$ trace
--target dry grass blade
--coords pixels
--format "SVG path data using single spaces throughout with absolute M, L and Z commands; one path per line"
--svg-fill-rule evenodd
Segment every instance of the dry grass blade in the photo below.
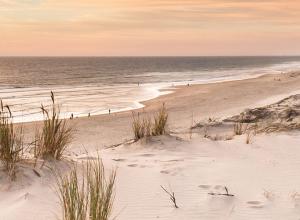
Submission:
M 103 164 L 100 158 L 99 158 L 93 162 L 88 162 L 85 169 L 86 173 L 79 177 L 78 172 L 74 167 L 69 175 L 66 176 L 56 175 L 57 179 L 58 192 L 63 211 L 63 220 L 108 220 L 112 212 L 114 197 L 114 193 L 116 174 L 115 170 L 112 171 L 108 177 L 106 177 Z
M 90 162 L 87 169 L 87 178 L 89 195 L 90 193 L 89 200 L 89 212 L 90 220 L 108 220 L 111 214 L 114 200 L 114 188 L 116 175 L 116 171 L 112 171 L 108 179 L 106 178 L 104 168 L 102 161 L 98 158 L 95 162 Z
M 51 92 L 52 107 L 51 111 L 48 110 L 42 105 L 41 109 L 45 118 L 44 121 L 42 132 L 37 134 L 36 137 L 37 139 L 35 148 L 36 156 L 41 156 L 44 158 L 50 157 L 59 160 L 62 156 L 65 150 L 71 142 L 73 134 L 73 128 L 68 126 L 66 120 L 59 118 L 60 113 L 59 109 L 55 103 L 55 100 L 53 92 Z
M 0 158 L 1 162 L 4 166 L 5 170 L 13 181 L 16 177 L 17 164 L 23 159 L 23 152 L 24 148 L 23 139 L 23 133 L 22 129 L 16 130 L 14 125 L 12 122 L 12 115 L 9 106 L 4 106 L 1 99 L 0 122 Z
M 146 118 L 143 118 L 142 124 L 144 136 L 147 137 L 151 136 L 151 125 L 152 127 L 151 119 L 148 117 L 144 117 Z
M 234 124 L 234 134 L 237 135 L 242 135 L 243 133 L 243 124 L 240 122 L 238 122 Z
M 164 103 L 161 108 L 158 112 L 154 117 L 154 122 L 152 130 L 152 135 L 155 136 L 162 135 L 166 133 L 166 126 L 168 118 L 168 114 Z
M 133 120 L 132 127 L 134 134 L 134 136 L 136 140 L 140 139 L 144 137 L 144 130 L 142 126 L 142 122 L 140 118 L 139 113 L 136 117 L 133 112 L 132 116 Z
M 57 181 L 59 197 L 61 202 L 63 213 L 63 220 L 87 220 L 87 198 L 86 185 L 84 179 L 83 179 L 81 185 L 78 179 L 78 175 L 76 169 L 74 168 L 69 175 L 62 177 L 64 176 L 57 175 Z
M 246 144 L 250 144 L 252 142 L 254 134 L 254 132 L 252 132 L 249 130 L 246 134 Z
M 132 116 L 133 120 L 132 125 L 132 127 L 135 139 L 136 140 L 143 139 L 141 138 L 152 136 L 157 136 L 162 135 L 166 133 L 166 127 L 168 118 L 168 114 L 164 104 L 163 105 L 156 114 L 153 118 L 153 123 L 150 117 L 146 116 L 142 118 L 141 119 L 140 114 L 135 115 L 133 112 Z

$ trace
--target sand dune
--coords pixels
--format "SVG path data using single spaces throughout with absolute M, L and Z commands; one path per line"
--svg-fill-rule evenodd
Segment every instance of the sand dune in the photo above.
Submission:
M 300 181 L 297 175 L 299 167 L 298 158 L 300 154 L 298 147 L 298 132 L 291 136 L 286 134 L 267 136 L 263 135 L 255 137 L 254 144 L 246 145 L 244 136 L 228 141 L 218 142 L 196 138 L 191 141 L 186 142 L 164 138 L 158 138 L 139 147 L 133 146 L 134 150 L 127 146 L 123 146 L 118 149 L 105 151 L 104 155 L 105 159 L 120 159 L 117 163 L 118 169 L 118 179 L 117 194 L 121 198 L 116 200 L 115 214 L 120 211 L 119 219 L 249 219 L 297 219 L 299 215 L 299 199 Z M 177 198 L 179 209 L 174 209 L 166 194 L 161 190 L 160 185 L 172 188 Z M 225 193 L 225 185 L 235 197 L 217 196 L 212 196 L 207 193 Z
M 222 140 L 213 140 L 203 137 L 202 133 L 195 130 L 191 133 L 189 127 L 197 122 L 207 121 L 209 117 L 220 119 L 229 118 L 247 109 L 267 106 L 300 90 L 300 78 L 299 74 L 284 74 L 276 76 L 265 76 L 255 79 L 206 85 L 197 85 L 176 88 L 176 92 L 147 102 L 143 112 L 152 113 L 162 102 L 166 102 L 170 116 L 169 127 L 171 135 L 155 137 L 134 142 L 125 142 L 132 139 L 131 122 L 131 112 L 126 112 L 96 117 L 76 119 L 70 122 L 77 127 L 76 137 L 66 155 L 67 160 L 60 162 L 47 162 L 45 166 L 36 168 L 42 177 L 38 177 L 29 163 L 22 164 L 19 170 L 16 182 L 9 182 L 2 170 L 0 176 L 0 220 L 60 219 L 61 211 L 58 198 L 54 189 L 55 179 L 49 168 L 53 166 L 63 174 L 69 172 L 69 165 L 75 162 L 79 165 L 83 162 L 95 159 L 99 153 L 107 170 L 117 168 L 116 196 L 113 212 L 113 217 L 126 220 L 157 219 L 169 220 L 220 219 L 273 219 L 298 219 L 300 215 L 300 179 L 298 174 L 300 166 L 299 130 L 271 133 L 267 134 L 263 132 L 252 137 L 250 144 L 246 144 L 247 134 L 234 136 L 232 123 L 224 130 L 233 137 Z M 30 123 L 23 126 L 26 131 L 26 139 L 30 140 L 38 123 Z M 162 190 L 161 186 L 174 192 L 179 208 L 174 208 L 167 194 Z M 291 103 L 298 108 L 298 101 L 294 97 L 289 99 L 289 108 Z M 269 106 L 265 109 L 282 107 L 281 102 Z M 226 194 L 225 186 L 232 196 L 210 194 Z M 212 129 L 210 135 L 217 134 Z

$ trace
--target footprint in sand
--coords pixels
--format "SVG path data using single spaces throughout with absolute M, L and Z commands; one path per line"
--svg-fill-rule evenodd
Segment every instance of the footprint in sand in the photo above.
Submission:
M 77 159 L 84 160 L 96 160 L 99 158 L 92 156 L 83 156 Z
M 214 189 L 219 190 L 220 189 L 224 189 L 224 186 L 220 185 L 215 185 Z
M 185 160 L 181 159 L 170 159 L 172 160 L 161 161 L 163 160 L 158 160 L 158 162 L 164 162 L 168 163 L 175 162 L 181 162 Z
M 22 199 L 26 200 L 29 200 L 33 198 L 34 198 L 33 194 L 26 192 L 28 193 L 25 193 L 21 195 L 20 194 L 19 200 L 24 200 Z
M 160 172 L 160 173 L 165 174 L 169 174 L 171 172 L 167 170 L 163 170 L 161 171 Z
M 154 154 L 141 154 L 138 156 L 147 157 L 154 157 L 156 155 Z
M 111 159 L 114 161 L 119 162 L 123 162 L 127 160 L 125 159 Z
M 199 185 L 198 187 L 204 189 L 209 189 L 213 187 L 213 189 L 218 190 L 222 189 L 223 191 L 224 187 L 225 186 L 219 185 L 214 185 L 216 186 L 201 184 L 203 185 Z
M 246 203 L 250 205 L 250 208 L 255 208 L 260 209 L 258 208 L 262 208 L 265 206 L 261 203 L 263 202 L 257 201 L 249 201 Z
M 204 189 L 210 189 L 211 187 L 211 185 L 200 185 L 197 187 Z
M 126 166 L 130 167 L 137 167 L 139 165 L 137 164 L 130 164 Z

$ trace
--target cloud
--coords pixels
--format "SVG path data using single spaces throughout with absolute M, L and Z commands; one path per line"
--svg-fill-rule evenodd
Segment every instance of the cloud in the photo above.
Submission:
M 220 26 L 226 24 L 257 24 L 257 22 L 271 25 L 279 24 L 284 24 L 297 25 L 300 21 L 298 14 L 300 8 L 300 4 L 295 1 L 265 0 L 258 1 L 222 0 L 154 0 L 150 1 L 146 0 L 104 0 L 100 1 L 96 0 L 82 0 L 76 1 L 66 0 L 56 1 L 52 0 L 42 1 L 32 1 L 13 1 L 15 4 L 20 4 L 1 13 L 0 18 L 8 17 L 14 19 L 15 23 L 21 23 L 27 20 L 35 20 L 41 23 L 51 21 L 59 23 L 83 23 L 97 25 L 102 28 L 105 27 L 136 28 L 143 26 L 148 28 L 161 26 L 161 28 L 176 28 L 176 24 L 180 28 L 189 27 L 193 28 L 207 26 L 206 24 L 211 24 Z M 30 7 L 25 9 L 27 13 L 24 13 L 24 7 Z
M 213 45 L 219 36 L 228 36 L 222 40 L 225 43 L 237 38 L 258 35 L 262 38 L 272 37 L 276 38 L 287 33 L 292 37 L 300 33 L 300 2 L 288 0 L 187 0 L 75 0 L 0 0 L 0 35 L 10 42 L 17 42 L 21 45 L 20 35 L 29 42 L 40 40 L 54 42 L 54 39 L 59 38 L 55 42 L 60 42 L 65 44 L 74 43 L 74 47 L 78 46 L 80 41 L 83 45 L 87 41 L 98 42 L 99 39 L 111 40 L 114 44 L 105 43 L 111 46 L 122 44 L 132 45 L 138 39 L 154 44 L 160 44 L 172 41 L 176 42 L 178 36 L 184 39 L 179 41 L 188 45 L 203 42 Z M 77 38 L 76 42 L 60 39 L 64 38 Z

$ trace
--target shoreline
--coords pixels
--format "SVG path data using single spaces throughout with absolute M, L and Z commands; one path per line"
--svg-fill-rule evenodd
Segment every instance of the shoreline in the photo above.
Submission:
M 141 88 L 145 90 L 148 90 L 149 94 L 145 97 L 137 99 L 132 101 L 131 108 L 130 106 L 119 109 L 110 109 L 112 114 L 126 112 L 130 111 L 130 112 L 145 108 L 146 107 L 144 103 L 158 98 L 175 92 L 188 85 L 192 86 L 203 85 L 216 84 L 230 82 L 237 82 L 247 80 L 254 79 L 269 75 L 273 76 L 282 74 L 290 72 L 284 72 L 278 73 L 274 72 L 270 73 L 247 74 L 244 76 L 224 77 L 204 80 L 200 80 L 176 82 L 167 82 L 160 85 L 156 83 L 152 84 L 147 83 L 143 84 Z M 42 121 L 42 119 L 38 119 L 34 117 L 25 118 L 21 115 L 16 117 L 15 124 L 24 123 L 29 123 Z M 102 110 L 95 114 L 91 113 L 90 114 L 91 117 L 96 117 L 102 115 L 108 115 L 109 108 L 105 110 Z M 79 113 L 78 115 L 74 114 L 74 118 L 84 118 L 88 117 L 88 113 Z M 64 116 L 61 118 L 69 119 L 72 112 L 73 111 L 63 112 Z M 59 99 L 60 100 L 63 104 L 63 99 Z M 31 115 L 32 113 L 27 114 Z M 54 92 L 55 95 L 55 89 Z
M 153 98 L 142 100 L 135 100 L 134 103 L 139 107 L 133 108 L 134 107 L 129 107 L 114 111 L 113 109 L 110 114 L 118 114 L 131 112 L 140 110 L 141 109 L 147 108 L 147 103 L 160 98 L 160 97 L 170 95 L 179 91 L 187 86 L 196 87 L 202 85 L 223 84 L 223 83 L 238 82 L 247 80 L 256 79 L 267 76 L 276 76 L 284 74 L 288 74 L 291 72 L 284 72 L 286 73 L 281 73 L 279 74 L 275 73 L 261 74 L 257 74 L 250 77 L 231 79 L 212 81 L 201 82 L 199 81 L 186 81 L 178 83 L 174 83 L 174 85 L 169 85 L 161 86 L 161 88 L 154 88 L 156 95 L 153 95 Z M 33 121 L 28 121 L 20 122 L 18 121 L 14 123 L 16 124 L 21 124 L 39 122 L 44 121 L 42 120 L 31 120 Z M 90 117 L 95 117 L 109 115 L 109 113 L 103 111 L 103 113 L 95 114 L 91 114 Z M 74 119 L 87 118 L 89 118 L 89 116 L 85 115 L 81 116 L 75 116 Z M 69 117 L 65 117 L 61 119 L 69 119 Z
M 75 136 L 78 136 L 72 145 L 76 149 L 80 149 L 80 146 L 99 148 L 116 144 L 123 142 L 132 138 L 132 112 L 139 112 L 141 115 L 145 113 L 151 115 L 164 103 L 165 103 L 169 113 L 169 129 L 173 131 L 179 131 L 186 130 L 195 123 L 210 118 L 222 118 L 236 114 L 248 108 L 257 107 L 270 103 L 277 96 L 284 96 L 296 91 L 300 90 L 300 72 L 295 73 L 286 73 L 274 75 L 264 75 L 257 78 L 243 80 L 218 83 L 190 85 L 191 86 L 177 86 L 174 92 L 141 103 L 145 106 L 139 109 L 88 117 L 75 118 L 72 120 L 68 120 L 71 126 L 76 127 L 77 131 Z M 28 136 L 33 137 L 35 128 L 41 125 L 42 121 L 37 122 L 30 122 L 21 124 L 26 128 L 29 128 Z M 265 101 L 269 99 L 269 103 Z

